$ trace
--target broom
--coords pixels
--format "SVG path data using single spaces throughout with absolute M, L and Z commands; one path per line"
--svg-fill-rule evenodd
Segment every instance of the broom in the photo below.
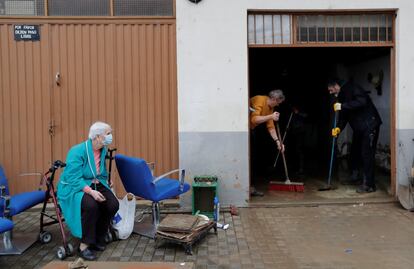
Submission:
M 298 192 L 304 192 L 304 184 L 300 182 L 291 182 L 289 178 L 287 165 L 284 153 L 281 148 L 280 153 L 282 157 L 286 179 L 283 183 L 283 181 L 270 181 L 269 184 L 269 190 L 283 191 Z M 276 134 L 278 137 L 279 141 L 282 141 L 281 138 L 279 126 L 276 122 Z
M 289 129 L 289 128 L 292 118 L 294 112 L 292 111 L 289 118 L 288 122 L 285 129 L 284 134 L 281 141 L 282 145 L 284 143 L 287 133 L 287 132 Z M 280 155 L 280 151 L 278 151 L 278 153 L 276 157 L 276 159 L 273 166 L 275 168 Z
M 333 166 L 335 155 L 336 138 L 335 135 L 332 139 L 331 155 L 329 168 L 329 172 L 327 182 L 328 183 L 324 185 L 319 188 L 318 191 L 327 191 L 336 189 L 337 188 L 333 185 L 331 183 L 332 174 Z M 333 128 L 335 129 L 337 127 L 338 111 L 335 111 L 334 114 Z

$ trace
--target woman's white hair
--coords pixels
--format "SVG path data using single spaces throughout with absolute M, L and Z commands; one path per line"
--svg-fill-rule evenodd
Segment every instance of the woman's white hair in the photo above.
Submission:
M 91 125 L 89 132 L 89 139 L 94 139 L 99 135 L 103 135 L 108 129 L 111 130 L 111 126 L 108 124 L 103 122 L 97 121 Z

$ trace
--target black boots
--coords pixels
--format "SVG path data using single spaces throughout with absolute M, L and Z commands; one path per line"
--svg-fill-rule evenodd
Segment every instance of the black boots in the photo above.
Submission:
M 81 251 L 80 248 L 78 249 L 79 253 L 79 256 L 84 259 L 86 260 L 93 261 L 91 260 L 96 260 L 96 255 L 93 250 L 92 250 L 88 247 L 86 248 L 85 249 Z
M 370 186 L 362 185 L 358 187 L 356 191 L 358 193 L 369 193 L 374 192 L 376 191 L 376 187 L 374 186 Z
M 95 243 L 97 244 L 90 245 L 89 248 L 96 251 L 104 251 L 106 247 L 105 244 Z

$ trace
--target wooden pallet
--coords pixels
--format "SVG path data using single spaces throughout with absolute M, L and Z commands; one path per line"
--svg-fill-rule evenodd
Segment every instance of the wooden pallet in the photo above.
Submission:
M 216 222 L 212 221 L 207 222 L 209 223 L 198 226 L 196 225 L 191 233 L 187 234 L 183 233 L 173 233 L 167 232 L 157 231 L 156 243 L 156 247 L 158 247 L 158 243 L 161 239 L 171 243 L 178 244 L 182 245 L 185 249 L 185 253 L 192 256 L 192 246 L 197 242 L 206 236 L 209 231 L 213 228 L 216 235 L 217 233 L 217 229 Z

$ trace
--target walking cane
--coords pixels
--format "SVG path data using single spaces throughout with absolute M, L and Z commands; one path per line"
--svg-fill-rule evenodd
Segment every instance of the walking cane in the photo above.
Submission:
M 108 183 L 110 187 L 112 185 L 111 178 L 112 162 L 113 158 L 114 160 L 113 153 L 118 149 L 116 148 L 111 148 L 113 149 L 108 149 L 108 155 L 107 153 L 106 159 L 109 159 L 108 178 Z
M 104 158 L 109 160 L 108 175 L 108 184 L 115 196 L 115 193 L 112 187 L 111 170 L 112 172 L 112 162 L 114 158 L 113 156 L 113 152 L 114 152 L 118 149 L 116 148 L 109 149 L 108 147 L 108 151 L 106 156 Z M 114 239 L 118 239 L 115 232 L 113 232 L 113 230 L 110 225 L 107 232 L 104 237 L 104 241 L 107 243 L 109 243 L 113 241 Z

